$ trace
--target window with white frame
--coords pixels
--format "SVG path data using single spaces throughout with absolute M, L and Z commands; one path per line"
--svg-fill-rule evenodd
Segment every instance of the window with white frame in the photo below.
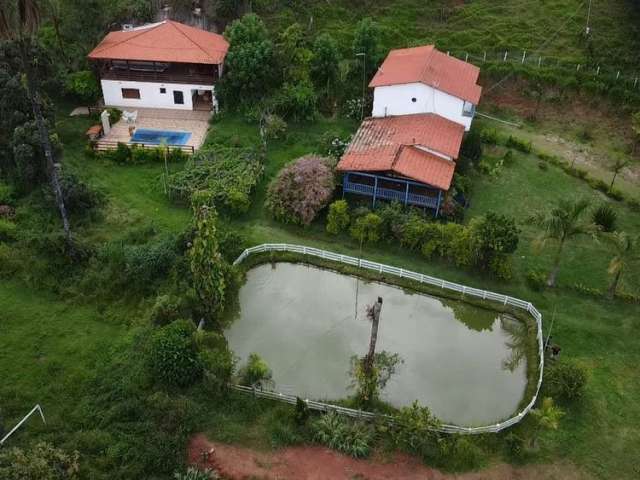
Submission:
M 475 105 L 470 102 L 466 101 L 465 101 L 463 105 L 463 108 L 462 115 L 466 117 L 473 117 L 475 114 Z

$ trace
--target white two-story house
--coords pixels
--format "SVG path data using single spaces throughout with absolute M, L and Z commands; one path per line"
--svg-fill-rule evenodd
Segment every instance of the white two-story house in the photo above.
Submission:
M 105 105 L 130 108 L 140 107 L 191 110 L 217 110 L 215 86 L 223 71 L 224 60 L 229 46 L 224 36 L 168 20 L 161 22 L 109 33 L 103 40 L 88 56 L 96 68 L 100 81 Z
M 479 69 L 473 65 L 449 56 L 429 45 L 391 51 L 369 84 L 374 90 L 372 116 L 363 122 L 336 168 L 343 173 L 343 192 L 372 197 L 374 206 L 377 199 L 395 200 L 405 204 L 432 208 L 438 216 L 445 192 L 450 189 L 465 131 L 469 131 L 481 93 L 481 87 L 477 84 Z

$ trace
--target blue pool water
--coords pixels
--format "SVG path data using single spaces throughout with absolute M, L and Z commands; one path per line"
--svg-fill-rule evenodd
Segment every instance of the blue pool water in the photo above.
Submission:
M 185 145 L 191 136 L 191 132 L 177 131 L 170 131 L 150 129 L 136 129 L 129 143 L 159 144 L 164 142 L 169 145 Z

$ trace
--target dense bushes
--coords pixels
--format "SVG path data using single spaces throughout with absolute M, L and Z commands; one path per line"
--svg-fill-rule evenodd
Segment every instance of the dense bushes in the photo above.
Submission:
M 593 223 L 601 228 L 605 232 L 614 232 L 616 225 L 617 215 L 614 209 L 610 205 L 606 204 L 602 204 L 593 211 L 592 216 Z
M 189 158 L 188 154 L 177 148 L 164 148 L 160 147 L 154 148 L 145 148 L 135 145 L 129 145 L 125 143 L 118 143 L 116 149 L 106 151 L 98 154 L 103 158 L 119 164 L 136 164 L 155 163 L 166 162 L 171 163 L 178 162 L 182 162 Z
M 380 242 L 399 243 L 410 250 L 419 251 L 426 257 L 440 257 L 462 267 L 474 266 L 490 272 L 499 278 L 508 279 L 511 275 L 510 256 L 517 248 L 519 240 L 519 230 L 512 218 L 492 213 L 474 219 L 467 225 L 452 223 L 440 223 L 427 219 L 416 209 L 405 209 L 398 203 L 385 203 L 373 212 L 361 209 L 350 212 L 343 201 L 336 201 L 330 207 L 327 219 L 327 230 L 331 233 L 341 232 L 350 224 L 350 234 L 355 240 L 370 243 Z
M 85 214 L 102 205 L 105 200 L 104 195 L 94 189 L 71 173 L 65 172 L 60 179 L 60 185 L 62 190 L 64 202 L 68 212 L 72 214 Z M 46 191 L 52 198 L 53 196 L 48 188 Z
M 318 156 L 308 155 L 297 160 L 283 168 L 271 184 L 267 194 L 266 206 L 273 216 L 280 221 L 302 225 L 309 225 L 321 209 L 328 204 L 334 189 L 334 177 L 327 159 Z
M 260 356 L 255 353 L 251 353 L 248 358 L 246 365 L 239 370 L 238 375 L 241 385 L 252 386 L 267 386 L 272 380 L 273 373 L 267 364 Z
M 28 479 L 49 480 L 59 480 L 76 479 L 80 467 L 79 456 L 78 452 L 68 453 L 48 443 L 42 442 L 36 444 L 27 450 L 16 448 L 0 450 L 0 477 L 4 480 L 24 480 Z
M 357 458 L 365 457 L 369 455 L 374 438 L 374 432 L 372 428 L 361 422 L 351 420 L 334 412 L 331 412 L 320 417 L 312 423 L 313 438 L 317 442 L 344 453 Z
M 175 200 L 184 203 L 188 203 L 194 201 L 194 196 L 198 197 L 197 203 L 201 205 L 203 202 L 219 210 L 240 213 L 246 212 L 250 206 L 250 196 L 263 172 L 263 166 L 261 158 L 257 151 L 251 149 L 215 147 L 207 147 L 202 149 L 189 160 L 183 170 L 169 176 L 168 188 L 170 196 Z
M 193 337 L 196 328 L 191 321 L 180 320 L 161 328 L 154 333 L 151 343 L 149 357 L 151 372 L 158 381 L 168 386 L 188 387 L 201 378 L 203 370 L 203 366 L 198 354 Z
M 99 98 L 101 92 L 95 76 L 94 72 L 87 70 L 83 70 L 68 74 L 65 80 L 65 90 L 80 101 L 92 104 Z
M 544 373 L 544 390 L 545 394 L 560 402 L 568 402 L 580 399 L 583 395 L 587 380 L 586 369 L 573 361 L 567 360 L 560 360 L 546 367 Z

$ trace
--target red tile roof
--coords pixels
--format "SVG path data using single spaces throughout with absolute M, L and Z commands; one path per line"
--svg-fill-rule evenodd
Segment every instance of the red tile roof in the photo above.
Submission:
M 339 171 L 368 171 L 391 172 L 446 190 L 450 187 L 455 167 L 455 161 L 442 158 L 435 153 L 457 159 L 464 134 L 464 126 L 432 114 L 417 114 L 400 116 L 365 119 L 353 139 L 337 167 Z M 423 150 L 428 149 L 436 154 Z
M 480 72 L 479 68 L 471 64 L 449 56 L 439 51 L 432 45 L 396 50 L 391 50 L 369 85 L 371 88 L 376 87 L 412 83 L 422 83 L 477 105 L 481 94 L 481 87 L 476 84 Z
M 132 30 L 112 32 L 108 34 L 98 46 L 87 56 L 91 59 L 112 59 L 185 63 L 212 64 L 220 64 L 224 61 L 229 45 L 223 36 L 179 23 L 174 21 L 166 21 L 138 28 Z

